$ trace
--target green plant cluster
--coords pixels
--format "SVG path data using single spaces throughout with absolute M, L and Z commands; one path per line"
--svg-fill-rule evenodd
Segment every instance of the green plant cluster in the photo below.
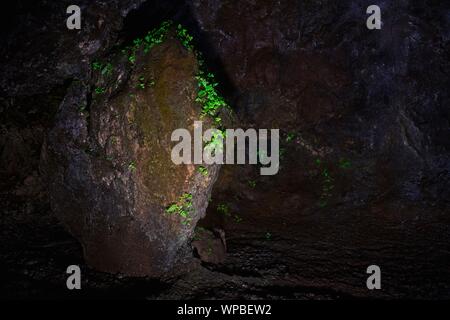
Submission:
M 172 24 L 172 21 L 163 21 L 159 27 L 152 30 L 147 33 L 147 34 L 144 38 L 144 53 L 148 53 L 150 49 L 154 46 L 163 42 Z
M 342 158 L 339 161 L 339 167 L 342 169 L 349 169 L 351 166 L 351 162 L 349 160 Z
M 256 182 L 255 180 L 248 180 L 248 184 L 250 188 L 255 188 L 257 183 Z
M 218 204 L 217 208 L 217 212 L 220 214 L 222 214 L 226 216 L 231 216 L 230 211 L 230 210 L 227 204 L 221 203 L 222 204 Z
M 220 133 L 217 132 L 212 135 L 212 137 L 205 147 L 206 148 L 214 148 L 213 150 L 218 151 L 218 150 L 222 151 L 223 145 L 222 141 L 225 136 L 225 131 L 222 127 L 222 119 L 220 116 L 220 112 L 225 108 L 229 110 L 231 109 L 217 90 L 218 82 L 216 82 L 214 74 L 206 70 L 204 61 L 201 54 L 197 50 L 196 52 L 192 43 L 193 38 L 183 26 L 179 24 L 177 28 L 177 37 L 188 50 L 194 50 L 200 69 L 196 76 L 198 89 L 197 96 L 195 100 L 197 102 L 201 105 L 201 111 L 200 116 L 204 117 L 208 116 L 212 119 L 215 126 Z
M 207 71 L 204 66 L 205 64 L 201 54 L 195 50 L 192 42 L 193 38 L 183 26 L 179 24 L 176 31 L 177 37 L 188 50 L 194 50 L 197 59 L 200 67 L 200 69 L 196 76 L 196 79 L 198 83 L 198 93 L 195 101 L 202 105 L 201 116 L 210 116 L 213 120 L 216 126 L 220 128 L 222 119 L 219 117 L 219 113 L 222 108 L 229 108 L 223 97 L 218 92 L 216 88 L 218 84 L 213 73 Z
M 189 50 L 193 50 L 194 47 L 193 46 L 192 42 L 193 38 L 184 27 L 180 24 L 178 24 L 176 32 L 177 37 L 181 42 L 183 45 L 183 46 Z
M 141 89 L 145 89 L 146 84 L 145 83 L 145 78 L 144 76 L 140 76 L 138 79 L 138 83 L 137 87 Z
M 112 73 L 113 69 L 113 65 L 110 63 L 108 63 L 104 64 L 98 61 L 94 61 L 92 64 L 93 70 L 97 71 L 101 71 L 101 74 L 104 75 L 108 75 Z
M 217 213 L 221 214 L 226 218 L 231 218 L 235 221 L 233 222 L 239 223 L 243 221 L 242 217 L 241 217 L 237 214 L 232 214 L 228 205 L 224 203 L 219 203 L 221 204 L 218 204 L 216 209 Z
M 198 170 L 198 172 L 204 176 L 208 176 L 209 173 L 207 168 L 203 166 L 199 166 L 197 170 Z
M 98 94 L 104 94 L 106 91 L 106 89 L 102 87 L 96 87 L 95 89 L 95 93 Z
M 218 84 L 215 80 L 214 74 L 205 70 L 203 58 L 199 52 L 195 50 L 193 43 L 192 45 L 193 36 L 188 33 L 187 29 L 178 23 L 176 30 L 176 36 L 187 49 L 194 52 L 199 63 L 200 69 L 196 76 L 198 84 L 198 89 L 196 101 L 201 104 L 201 116 L 208 116 L 212 118 L 216 127 L 221 128 L 222 124 L 222 120 L 219 115 L 222 108 L 229 108 L 223 97 L 218 92 L 216 88 Z M 143 39 L 139 38 L 135 39 L 132 46 L 129 46 L 121 51 L 128 55 L 128 59 L 131 63 L 135 63 L 137 50 L 143 46 L 145 54 L 153 47 L 158 44 L 162 43 L 165 39 L 171 26 L 173 25 L 173 21 L 164 21 L 160 26 L 148 32 Z M 93 68 L 103 68 L 101 64 L 96 64 Z M 143 82 L 139 82 L 138 87 L 146 86 Z
M 315 159 L 315 163 L 320 170 L 320 175 L 322 180 L 321 184 L 322 188 L 320 199 L 318 203 L 319 207 L 324 207 L 328 205 L 329 200 L 332 196 L 332 192 L 335 187 L 334 183 L 335 179 L 331 176 L 330 171 L 326 165 L 325 165 L 321 159 Z M 351 162 L 345 158 L 341 158 L 337 164 L 337 167 L 345 170 L 351 168 Z
M 233 218 L 236 223 L 239 223 L 243 221 L 242 216 L 241 218 L 238 214 L 235 214 L 234 213 Z
M 128 168 L 131 172 L 135 172 L 137 168 L 136 165 L 137 164 L 133 161 L 132 161 L 128 164 Z
M 133 45 L 125 47 L 122 51 L 122 53 L 127 54 L 129 63 L 135 64 L 136 59 L 136 53 L 142 46 L 144 49 L 144 53 L 148 53 L 155 45 L 162 43 L 165 39 L 170 28 L 173 22 L 169 21 L 165 21 L 158 27 L 153 29 L 146 34 L 143 39 L 139 38 L 133 40 Z
M 288 142 L 288 143 L 292 141 L 296 138 L 296 136 L 295 132 L 289 132 L 286 137 L 286 142 Z
M 222 129 L 222 118 L 220 117 L 220 113 L 223 108 L 229 109 L 229 107 L 222 96 L 218 92 L 216 88 L 218 85 L 213 74 L 209 72 L 208 73 L 200 70 L 196 77 L 199 89 L 195 101 L 201 104 L 201 117 L 209 116 L 213 121 L 214 125 L 217 127 L 217 131 L 213 132 L 212 137 L 205 147 L 206 148 L 215 152 L 223 152 L 223 141 L 225 137 L 225 130 Z
M 174 203 L 168 206 L 165 210 L 167 214 L 177 214 L 182 219 L 181 223 L 184 225 L 190 225 L 191 220 L 192 222 L 191 213 L 193 212 L 192 195 L 193 194 L 188 193 L 184 193 L 179 199 L 177 203 Z
M 225 130 L 215 129 L 212 133 L 211 139 L 205 144 L 205 149 L 210 153 L 223 152 L 223 142 L 225 138 Z
M 228 106 L 223 98 L 216 89 L 218 85 L 213 74 L 209 72 L 210 73 L 206 73 L 200 70 L 196 77 L 198 84 L 199 90 L 195 101 L 202 105 L 201 116 L 208 116 L 212 118 L 216 126 L 220 127 L 222 123 L 222 119 L 220 118 L 219 114 L 222 108 L 228 108 Z

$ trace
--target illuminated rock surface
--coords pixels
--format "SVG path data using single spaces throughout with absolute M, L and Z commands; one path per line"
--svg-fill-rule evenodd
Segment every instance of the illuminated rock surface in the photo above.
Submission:
M 113 1 L 78 0 L 85 14 L 81 32 L 68 32 L 62 18 L 68 5 L 62 1 L 16 1 L 14 10 L 5 9 L 1 54 L 0 83 L 1 129 L 0 133 L 1 239 L 0 258 L 4 269 L 3 296 L 39 297 L 71 295 L 63 287 L 67 265 L 80 264 L 86 281 L 80 295 L 91 297 L 298 299 L 374 298 L 450 298 L 449 242 L 450 238 L 450 126 L 448 78 L 450 71 L 448 5 L 442 1 L 381 1 L 383 30 L 370 31 L 365 27 L 366 9 L 373 2 L 360 0 L 292 1 Z M 120 48 L 159 24 L 163 18 L 184 23 L 199 43 L 208 65 L 217 75 L 226 97 L 237 113 L 238 127 L 281 128 L 281 169 L 275 177 L 260 177 L 257 166 L 222 166 L 205 217 L 198 224 L 207 230 L 223 229 L 226 236 L 226 257 L 219 252 L 210 256 L 208 243 L 199 243 L 204 262 L 177 279 L 154 281 L 115 277 L 88 268 L 80 246 L 53 217 L 53 213 L 75 217 L 73 233 L 83 237 L 94 235 L 83 226 L 108 226 L 106 217 L 138 236 L 131 273 L 160 274 L 172 261 L 187 261 L 183 237 L 193 236 L 174 216 L 166 217 L 163 208 L 192 188 L 177 181 L 191 173 L 161 169 L 161 178 L 173 173 L 174 182 L 149 179 L 143 159 L 150 160 L 143 138 L 147 137 L 158 151 L 151 127 L 165 133 L 172 124 L 191 125 L 195 108 L 183 98 L 191 94 L 196 61 L 176 42 L 153 48 L 147 57 L 137 57 L 135 73 L 120 56 Z M 156 95 L 159 83 L 139 91 L 139 78 L 144 65 L 154 65 L 168 84 Z M 383 290 L 366 290 L 366 268 L 373 263 L 381 266 Z M 172 248 L 160 256 L 147 236 L 141 234 L 142 222 L 169 227 L 151 231 L 159 244 Z M 115 70 L 107 78 L 91 72 L 92 61 L 112 62 Z M 53 127 L 46 149 L 53 147 L 48 159 L 54 163 L 39 171 L 41 146 Z M 107 235 L 119 237 L 119 230 L 100 230 L 104 238 L 90 241 L 88 245 L 105 243 Z M 149 256 L 136 254 L 146 247 L 161 259 L 151 268 Z M 128 264 L 124 255 L 117 256 L 116 272 Z M 79 222 L 89 208 L 94 208 L 94 220 Z M 52 176 L 53 207 L 52 211 L 46 182 Z M 183 103 L 165 108 L 160 100 L 174 99 Z M 185 93 L 175 90 L 176 79 L 183 80 Z M 119 134 L 122 144 L 112 145 L 109 136 Z M 158 65 L 150 59 L 152 55 L 168 57 Z M 88 261 L 106 269 L 103 262 L 87 255 Z M 63 168 L 71 168 L 63 173 L 72 189 L 62 186 Z M 113 244 L 122 254 L 128 243 Z M 89 115 L 80 113 L 82 105 L 90 106 Z M 104 94 L 94 95 L 96 87 L 106 89 Z M 214 248 L 222 244 L 213 234 Z M 184 108 L 184 118 L 174 108 Z M 196 199 L 203 206 L 206 196 Z M 153 202 L 158 193 L 161 201 Z M 162 116 L 163 121 L 151 119 Z
M 99 270 L 134 275 L 167 276 L 174 269 L 187 267 L 183 265 L 192 256 L 189 242 L 193 235 L 193 229 L 199 218 L 204 216 L 212 185 L 217 176 L 218 165 L 207 166 L 208 174 L 200 174 L 196 165 L 175 165 L 171 160 L 171 135 L 174 129 L 186 128 L 193 132 L 193 123 L 200 118 L 200 106 L 194 101 L 197 94 L 197 82 L 195 78 L 198 68 L 194 54 L 183 47 L 171 32 L 163 43 L 155 46 L 146 54 L 142 47 L 136 51 L 136 59 L 132 64 L 126 51 L 112 56 L 100 66 L 96 65 L 91 87 L 78 81 L 72 84 L 59 109 L 55 126 L 50 132 L 44 161 L 50 180 L 49 189 L 52 208 L 68 229 L 82 244 L 87 263 Z M 167 212 L 171 204 L 178 204 L 184 208 L 174 212 Z

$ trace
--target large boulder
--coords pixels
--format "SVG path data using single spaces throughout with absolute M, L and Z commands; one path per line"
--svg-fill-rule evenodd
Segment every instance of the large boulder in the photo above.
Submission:
M 158 38 L 152 47 L 138 41 L 131 47 L 116 52 L 93 64 L 92 79 L 89 83 L 73 82 L 59 109 L 54 128 L 50 131 L 42 158 L 50 180 L 49 187 L 52 208 L 69 231 L 81 242 L 87 263 L 96 269 L 135 276 L 153 276 L 157 277 L 175 272 L 189 261 L 192 254 L 190 243 L 197 220 L 204 216 L 212 186 L 218 174 L 219 165 L 207 165 L 199 171 L 198 165 L 175 165 L 171 160 L 171 133 L 179 127 L 193 131 L 194 120 L 200 120 L 201 106 L 196 101 L 198 85 L 195 77 L 199 69 L 196 55 L 176 38 L 176 32 L 172 29 L 161 44 Z M 206 127 L 212 121 L 204 118 Z

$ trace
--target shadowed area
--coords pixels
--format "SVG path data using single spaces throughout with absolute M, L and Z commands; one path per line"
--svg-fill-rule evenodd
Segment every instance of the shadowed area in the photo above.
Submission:
M 80 1 L 84 25 L 78 32 L 65 29 L 67 1 L 19 1 L 5 9 L 0 47 L 0 216 L 1 298 L 25 298 L 252 299 L 394 299 L 403 298 L 450 299 L 449 243 L 450 237 L 450 122 L 448 86 L 449 6 L 438 1 L 380 1 L 383 23 L 381 31 L 365 28 L 367 0 L 325 1 L 167 1 Z M 258 165 L 224 165 L 202 173 L 197 167 L 176 166 L 170 162 L 170 134 L 174 128 L 187 127 L 200 117 L 202 106 L 195 101 L 199 90 L 196 77 L 200 63 L 216 75 L 218 91 L 234 111 L 226 127 L 280 129 L 280 170 L 276 176 L 261 176 Z M 174 22 L 169 38 L 144 53 L 144 46 L 134 51 L 136 41 L 168 19 Z M 180 216 L 165 214 L 168 206 L 182 203 L 182 195 L 192 193 L 196 210 L 191 227 L 182 226 Z M 73 263 L 82 267 L 82 291 L 66 290 L 66 268 Z M 368 265 L 379 265 L 382 273 L 382 290 L 367 290 Z M 176 35 L 178 23 L 193 37 L 194 50 L 189 50 Z

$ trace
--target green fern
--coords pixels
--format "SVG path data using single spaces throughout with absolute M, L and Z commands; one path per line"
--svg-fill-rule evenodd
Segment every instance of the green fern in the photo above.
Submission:
M 202 174 L 204 176 L 208 176 L 208 170 L 207 168 L 203 166 L 199 166 L 197 170 L 198 170 L 198 172 Z
M 177 29 L 177 33 L 176 33 L 179 40 L 180 40 L 184 47 L 185 47 L 189 50 L 192 50 L 193 48 L 192 42 L 193 38 L 184 27 L 180 24 L 178 24 Z
M 192 194 L 188 193 L 184 193 L 179 199 L 177 203 L 170 204 L 164 211 L 168 214 L 177 214 L 181 219 L 181 223 L 184 225 L 190 225 L 191 220 L 192 222 L 191 213 L 193 212 L 193 208 L 192 199 L 193 199 Z

